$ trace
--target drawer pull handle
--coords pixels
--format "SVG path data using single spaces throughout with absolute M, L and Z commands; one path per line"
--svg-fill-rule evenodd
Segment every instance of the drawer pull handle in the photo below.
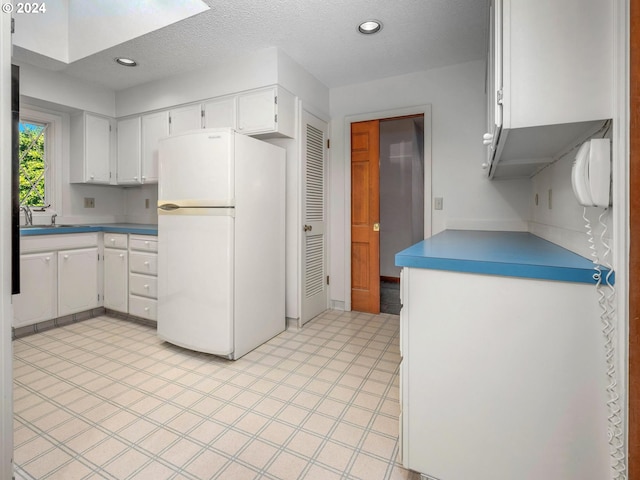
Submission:
M 149 266 L 149 262 L 147 261 L 145 261 L 144 264 L 145 266 Z
M 145 312 L 147 312 L 151 309 L 148 307 L 146 307 L 144 308 Z
M 113 243 L 115 243 L 115 238 L 110 238 L 110 241 Z
M 149 289 L 149 285 L 147 284 L 145 284 L 144 287 L 145 289 Z
M 45 262 L 49 262 L 50 261 L 50 257 L 45 257 Z
M 120 259 L 121 258 L 124 258 L 124 254 L 120 253 L 122 254 L 119 254 Z
M 69 258 L 69 255 L 64 255 L 63 257 L 65 260 Z

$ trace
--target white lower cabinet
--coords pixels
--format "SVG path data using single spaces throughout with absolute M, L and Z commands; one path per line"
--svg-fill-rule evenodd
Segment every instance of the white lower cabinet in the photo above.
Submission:
M 21 250 L 21 293 L 12 296 L 13 310 L 13 327 L 21 327 L 79 312 L 93 309 L 100 305 L 99 295 L 98 233 L 83 233 L 81 234 L 47 235 L 21 238 L 20 246 Z
M 540 479 L 589 480 L 609 478 L 605 368 L 604 356 L 598 354 L 603 345 L 598 318 L 599 312 L 596 288 L 590 284 L 416 268 L 404 268 L 401 288 L 403 303 L 400 319 L 400 343 L 402 358 L 400 373 L 400 416 L 401 460 L 404 467 L 425 474 L 428 478 L 488 480 L 499 479 L 536 480 Z
M 58 252 L 58 317 L 87 310 L 97 307 L 99 302 L 98 285 L 98 248 L 93 248 Z
M 157 237 L 146 235 L 130 235 L 129 242 L 129 314 L 150 320 L 157 321 Z
M 95 308 L 102 305 L 108 309 L 155 321 L 157 317 L 157 236 L 106 232 L 104 236 L 104 250 L 98 240 L 100 234 L 91 233 L 35 236 L 21 238 L 21 293 L 12 297 L 14 314 L 12 327 L 22 327 Z M 101 269 L 99 262 L 99 251 L 103 252 L 104 265 Z M 103 303 L 99 300 L 103 293 Z
M 104 308 L 111 309 L 119 312 L 128 313 L 128 252 L 127 248 L 128 244 L 128 235 L 124 234 L 104 233 Z
M 56 285 L 57 279 L 57 257 L 56 252 L 49 252 L 22 255 L 20 260 L 21 278 L 21 293 L 13 296 L 14 317 L 13 322 L 13 327 L 20 327 L 51 319 L 57 317 L 57 289 Z

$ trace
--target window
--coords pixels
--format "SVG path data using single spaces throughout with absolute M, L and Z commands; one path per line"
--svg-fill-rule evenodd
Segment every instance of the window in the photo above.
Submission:
M 21 104 L 20 111 L 19 134 L 20 138 L 19 157 L 19 200 L 21 206 L 29 206 L 34 213 L 33 217 L 47 219 L 54 213 L 61 214 L 57 209 L 62 205 L 62 187 L 61 183 L 62 175 L 63 159 L 68 151 L 68 142 L 63 142 L 63 134 L 68 131 L 68 115 L 64 113 L 38 109 L 33 107 Z
M 47 175 L 49 168 L 46 144 L 48 124 L 45 124 L 24 120 L 19 123 L 19 133 L 20 137 L 19 148 L 19 198 L 21 206 L 25 205 L 31 207 L 47 207 L 51 205 L 47 202 L 48 196 Z

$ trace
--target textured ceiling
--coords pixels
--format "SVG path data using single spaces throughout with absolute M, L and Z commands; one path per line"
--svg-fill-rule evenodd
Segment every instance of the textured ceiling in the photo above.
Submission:
M 92 83 L 119 90 L 178 73 L 212 66 L 266 47 L 279 47 L 329 88 L 484 58 L 486 54 L 488 14 L 487 0 L 205 0 L 210 10 L 69 64 L 49 60 L 21 49 L 14 51 L 15 58 L 47 68 L 57 70 Z M 384 23 L 382 31 L 372 37 L 357 33 L 357 24 L 372 17 Z M 118 56 L 136 58 L 140 65 L 136 68 L 123 68 L 112 60 Z

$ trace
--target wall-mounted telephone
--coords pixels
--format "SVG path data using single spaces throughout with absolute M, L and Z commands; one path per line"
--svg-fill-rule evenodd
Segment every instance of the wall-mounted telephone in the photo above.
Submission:
M 576 156 L 572 170 L 572 187 L 579 204 L 585 206 L 594 206 L 606 208 L 610 205 L 611 166 L 610 145 L 610 139 L 591 139 L 582 144 Z

